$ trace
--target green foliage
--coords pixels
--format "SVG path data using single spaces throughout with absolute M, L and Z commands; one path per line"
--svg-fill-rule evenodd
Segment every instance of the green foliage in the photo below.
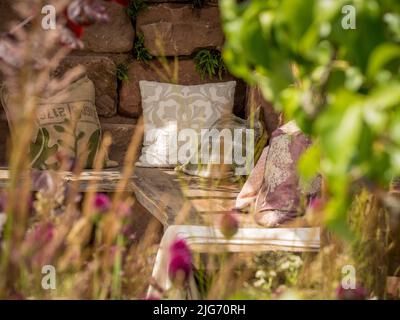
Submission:
M 306 156 L 309 164 L 323 174 L 327 187 L 326 223 L 343 236 L 348 236 L 347 214 L 349 206 L 356 190 L 355 186 L 361 184 L 375 190 L 386 188 L 393 177 L 400 174 L 400 43 L 400 3 L 396 0 L 338 0 L 334 1 L 314 0 L 290 0 L 274 1 L 256 0 L 238 4 L 235 0 L 221 0 L 221 7 L 226 41 L 224 59 L 233 74 L 261 87 L 265 97 L 274 103 L 276 109 L 283 110 L 287 119 L 295 119 L 302 130 L 313 137 L 316 145 Z M 355 7 L 356 29 L 346 29 L 341 26 L 346 14 L 341 11 L 346 4 Z M 302 171 L 309 177 L 312 172 L 302 163 Z
M 130 18 L 132 22 L 135 22 L 140 11 L 146 8 L 146 4 L 145 4 L 144 0 L 130 0 L 129 4 L 126 10 L 127 10 L 127 13 Z
M 145 40 L 143 34 L 138 34 L 134 45 L 134 53 L 137 60 L 142 62 L 147 63 L 151 60 L 153 59 L 153 57 L 145 46 L 144 41 Z
M 117 65 L 117 70 L 116 75 L 117 73 L 117 79 L 121 81 L 127 81 L 129 80 L 128 73 L 128 65 L 125 63 L 121 63 Z
M 192 5 L 194 8 L 199 9 L 203 7 L 205 3 L 205 0 L 192 0 Z
M 390 222 L 387 218 L 387 213 L 379 204 L 377 197 L 372 195 L 364 189 L 355 199 L 351 207 L 349 217 L 350 225 L 353 231 L 357 236 L 355 241 L 351 245 L 352 254 L 357 271 L 357 276 L 369 292 L 372 292 L 381 299 L 385 298 L 386 288 L 386 279 L 389 274 L 388 266 L 389 264 L 389 257 L 388 253 L 392 251 L 393 244 L 388 236 Z
M 221 54 L 219 50 L 213 50 L 203 49 L 198 52 L 195 56 L 194 60 L 196 65 L 196 69 L 199 73 L 203 80 L 207 75 L 210 79 L 216 76 L 221 80 L 223 75 L 226 71 L 226 67 Z
M 95 157 L 100 147 L 101 139 L 101 133 L 100 129 L 98 129 L 93 132 L 89 139 L 88 144 L 88 155 L 86 164 L 85 168 L 92 168 L 94 167 L 94 163 Z

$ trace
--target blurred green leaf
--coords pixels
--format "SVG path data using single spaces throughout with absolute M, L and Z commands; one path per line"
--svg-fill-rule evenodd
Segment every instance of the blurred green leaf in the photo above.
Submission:
M 392 43 L 386 43 L 377 47 L 371 54 L 368 62 L 367 75 L 370 79 L 374 79 L 379 72 L 391 61 L 395 59 L 400 59 L 400 45 Z
M 314 178 L 315 178 L 320 171 L 321 150 L 319 145 L 316 141 L 312 146 L 307 149 L 300 159 L 298 166 L 298 169 L 301 176 L 305 183 L 310 182 Z
M 326 224 L 341 235 L 350 238 L 347 226 L 347 212 L 353 196 L 361 182 L 377 188 L 386 188 L 392 176 L 399 173 L 400 135 L 400 3 L 396 0 L 337 0 L 333 1 L 319 0 L 269 0 L 254 0 L 238 4 L 235 0 L 221 0 L 221 8 L 226 39 L 224 58 L 230 71 L 248 82 L 259 86 L 265 98 L 273 103 L 277 110 L 283 111 L 287 120 L 295 119 L 303 132 L 310 134 L 317 144 L 308 151 L 300 161 L 299 169 L 305 179 L 310 179 L 319 167 L 327 188 L 326 197 L 329 201 L 326 214 Z M 342 22 L 345 15 L 342 11 L 344 4 L 355 8 L 355 29 L 344 29 Z

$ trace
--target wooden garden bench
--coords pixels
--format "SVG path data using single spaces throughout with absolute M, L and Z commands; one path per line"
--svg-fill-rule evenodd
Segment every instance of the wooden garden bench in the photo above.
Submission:
M 261 227 L 255 223 L 252 216 L 248 214 L 235 214 L 239 222 L 240 227 L 236 235 L 228 240 L 221 233 L 218 226 L 221 216 L 235 206 L 235 201 L 240 189 L 239 183 L 227 182 L 216 184 L 201 178 L 179 175 L 172 170 L 164 170 L 137 168 L 133 180 L 135 192 L 138 202 L 163 223 L 165 231 L 160 244 L 153 270 L 153 278 L 158 287 L 167 290 L 172 286 L 168 276 L 169 247 L 176 238 L 185 239 L 193 252 L 203 253 L 234 252 L 261 252 L 274 250 L 298 252 L 314 252 L 319 250 L 320 244 L 320 229 L 316 227 L 310 227 L 304 219 L 300 218 L 284 227 L 274 229 Z M 200 298 L 193 278 L 191 278 L 189 288 L 188 297 L 195 299 Z M 150 286 L 148 292 L 148 296 L 157 295 L 158 288 Z
M 228 241 L 219 230 L 218 224 L 222 215 L 234 207 L 236 198 L 240 188 L 238 184 L 233 182 L 224 182 L 217 185 L 209 180 L 183 175 L 179 175 L 173 170 L 166 170 L 154 168 L 135 168 L 133 176 L 122 192 L 133 192 L 140 205 L 160 222 L 164 227 L 164 234 L 160 244 L 152 274 L 156 284 L 167 291 L 171 286 L 168 276 L 168 249 L 171 243 L 177 237 L 185 239 L 194 252 L 206 253 L 227 251 L 232 252 L 260 252 L 274 250 L 301 252 L 308 251 L 318 251 L 320 244 L 320 228 L 309 227 L 304 219 L 299 219 L 286 227 L 272 229 L 258 226 L 250 214 L 236 214 L 240 227 L 236 235 Z M 83 192 L 89 190 L 91 180 L 96 182 L 95 191 L 110 193 L 118 191 L 118 183 L 121 179 L 121 173 L 117 170 L 105 170 L 100 172 L 84 171 L 79 177 L 75 177 L 70 173 L 61 173 L 66 183 L 78 182 L 78 191 Z M 8 169 L 0 169 L 0 188 L 5 187 L 8 180 Z M 189 297 L 198 298 L 196 287 L 192 278 L 190 284 Z M 158 294 L 155 287 L 149 286 L 148 295 Z

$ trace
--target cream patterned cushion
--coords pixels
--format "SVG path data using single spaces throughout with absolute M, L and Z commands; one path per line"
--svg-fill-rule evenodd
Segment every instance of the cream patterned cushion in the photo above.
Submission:
M 145 132 L 142 153 L 137 165 L 148 167 L 174 167 L 178 164 L 183 164 L 182 157 L 187 155 L 186 159 L 191 157 L 190 151 L 184 155 L 180 153 L 186 142 L 191 144 L 190 150 L 197 150 L 198 137 L 203 129 L 209 129 L 215 121 L 232 113 L 236 83 L 235 81 L 186 86 L 146 81 L 140 81 L 140 86 Z M 187 138 L 192 134 L 191 139 Z

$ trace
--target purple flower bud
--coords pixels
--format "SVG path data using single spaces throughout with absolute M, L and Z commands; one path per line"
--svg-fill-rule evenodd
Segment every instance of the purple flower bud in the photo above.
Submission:
M 185 254 L 189 253 L 190 255 L 190 250 L 185 240 L 183 239 L 177 239 L 171 244 L 170 249 L 171 256 L 172 255 L 181 254 L 181 253 Z
M 337 288 L 336 293 L 337 299 L 342 300 L 366 300 L 368 295 L 366 290 L 361 285 L 357 284 L 355 289 L 344 289 L 341 285 Z
M 109 211 L 111 208 L 111 202 L 108 196 L 100 193 L 96 195 L 94 201 L 94 206 L 97 211 L 103 213 Z
M 320 213 L 324 208 L 324 202 L 321 198 L 315 197 L 314 197 L 309 200 L 309 201 L 307 209 L 307 213 L 312 215 Z
M 128 224 L 124 226 L 122 230 L 122 234 L 124 235 L 126 239 L 132 241 L 136 239 L 136 234 L 135 230 L 132 225 L 133 224 Z
M 54 238 L 55 233 L 55 229 L 53 225 L 48 225 L 45 231 L 44 238 L 46 243 L 50 241 Z
M 191 273 L 192 269 L 192 257 L 191 252 L 185 240 L 181 239 L 177 239 L 172 244 L 170 248 L 170 258 L 168 270 L 169 276 L 172 282 L 176 284 L 181 284 L 187 281 Z
M 237 232 L 239 227 L 239 223 L 237 219 L 234 215 L 233 213 L 229 212 L 230 213 L 225 213 L 222 217 L 220 223 L 220 230 L 223 235 L 228 239 L 232 238 Z

